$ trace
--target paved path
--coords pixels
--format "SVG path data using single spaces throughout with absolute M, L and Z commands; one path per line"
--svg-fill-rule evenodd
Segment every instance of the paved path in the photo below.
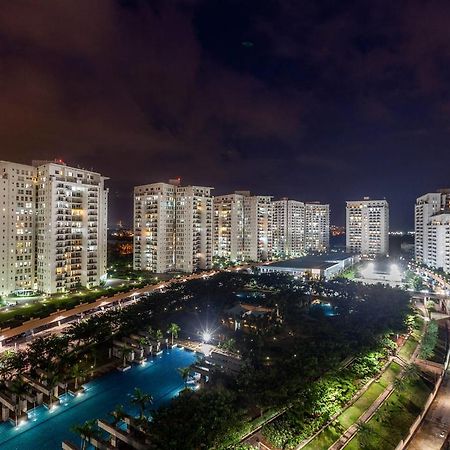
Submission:
M 443 446 L 447 437 L 450 433 L 450 370 L 447 368 L 443 381 L 435 398 L 417 431 L 406 448 L 409 450 L 440 450 Z
M 349 442 L 358 432 L 358 423 L 364 423 L 368 422 L 378 409 L 389 397 L 395 389 L 393 381 L 386 388 L 380 395 L 359 418 L 356 423 L 346 430 L 344 434 L 331 446 L 330 445 L 329 450 L 338 450 L 344 448 Z M 419 351 L 420 345 L 418 345 L 408 361 L 406 361 L 397 354 L 392 357 L 392 361 L 395 361 L 403 367 L 408 364 L 416 360 Z M 403 375 L 403 369 L 396 378 L 397 379 Z
M 416 433 L 406 448 L 409 450 L 440 450 L 445 442 L 447 436 L 450 432 L 450 375 L 448 370 L 436 397 Z
M 346 431 L 333 445 L 329 447 L 329 450 L 338 450 L 343 448 L 354 436 L 358 431 L 358 423 L 361 422 L 365 423 L 373 416 L 378 409 L 391 394 L 395 388 L 394 387 L 393 383 L 391 383 L 359 418 L 357 423 L 356 423 L 346 430 Z

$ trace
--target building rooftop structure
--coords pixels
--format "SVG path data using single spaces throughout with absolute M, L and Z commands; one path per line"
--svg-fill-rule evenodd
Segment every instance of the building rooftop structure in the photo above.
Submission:
M 269 264 L 261 265 L 258 268 L 264 273 L 272 273 L 276 272 L 283 273 L 287 273 L 292 275 L 309 276 L 313 278 L 330 278 L 337 275 L 358 261 L 360 257 L 347 253 L 326 253 L 318 255 L 310 255 L 303 257 L 287 260 L 274 262 Z

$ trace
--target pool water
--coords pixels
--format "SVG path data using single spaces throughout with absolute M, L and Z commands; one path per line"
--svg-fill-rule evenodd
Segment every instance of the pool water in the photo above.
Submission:
M 310 306 L 310 312 L 314 314 L 316 313 L 320 313 L 327 317 L 331 317 L 336 315 L 336 309 L 330 303 L 326 303 L 320 302 L 322 303 L 315 303 Z
M 184 388 L 184 383 L 177 369 L 188 366 L 196 360 L 196 353 L 177 348 L 166 350 L 156 358 L 151 358 L 143 365 L 138 365 L 125 372 L 115 370 L 84 385 L 85 393 L 75 397 L 69 394 L 61 395 L 61 404 L 50 411 L 45 406 L 40 406 L 29 412 L 29 420 L 15 427 L 8 423 L 0 423 L 0 450 L 8 450 L 61 449 L 61 442 L 67 439 L 80 446 L 81 438 L 70 430 L 71 426 L 96 418 L 111 419 L 108 413 L 115 409 L 118 404 L 122 404 L 128 413 L 138 415 L 138 409 L 130 404 L 130 398 L 135 387 L 139 388 L 153 396 L 153 403 L 150 408 L 157 408 L 167 402 L 176 395 Z

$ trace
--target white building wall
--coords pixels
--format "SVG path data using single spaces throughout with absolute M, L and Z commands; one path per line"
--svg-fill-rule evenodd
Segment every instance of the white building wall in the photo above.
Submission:
M 273 228 L 272 230 L 273 254 L 277 256 L 301 256 L 305 251 L 305 207 L 304 203 L 293 200 L 283 199 L 278 201 L 273 201 Z
M 244 259 L 250 261 L 266 261 L 272 257 L 272 204 L 270 196 L 251 196 L 249 192 L 245 191 L 238 191 L 236 193 L 244 196 L 244 251 Z
M 237 194 L 231 194 L 229 195 L 219 196 L 214 198 L 214 256 L 236 262 L 242 261 L 244 258 L 243 250 L 244 228 L 244 196 Z
M 310 203 L 305 203 L 305 251 L 321 252 L 326 251 L 329 247 L 330 223 L 330 210 L 328 204 Z
M 389 206 L 387 200 L 375 200 L 366 199 L 359 201 L 348 201 L 346 205 L 346 246 L 348 252 L 371 256 L 379 254 L 388 254 L 389 250 Z
M 206 270 L 212 268 L 213 242 L 212 232 L 213 209 L 211 192 L 212 188 L 195 186 L 182 187 L 174 184 L 162 183 L 154 183 L 147 185 L 135 187 L 134 194 L 134 243 L 133 262 L 135 270 L 147 270 L 157 273 L 162 273 L 175 270 L 190 273 L 199 269 Z
M 155 183 L 147 185 L 134 187 L 134 242 L 133 263 L 135 270 L 146 270 L 157 273 L 163 273 L 175 269 L 175 199 L 176 187 L 167 183 Z
M 104 177 L 97 173 L 54 163 L 46 163 L 37 166 L 37 201 L 36 216 L 37 254 L 37 285 L 39 290 L 46 293 L 67 292 L 80 286 L 91 287 L 99 285 L 101 280 L 106 277 L 107 221 L 107 191 L 104 186 Z
M 435 269 L 442 269 L 445 273 L 450 273 L 450 213 L 445 213 L 443 214 L 438 214 L 432 217 L 428 226 L 427 227 L 427 257 L 426 264 Z
M 36 171 L 34 167 L 0 160 L 0 296 L 5 296 L 18 289 L 35 289 L 35 193 Z
M 428 264 L 429 256 L 428 233 L 428 229 L 432 216 L 444 211 L 450 201 L 450 194 L 445 192 L 432 193 L 428 193 L 420 197 L 416 200 L 415 211 L 415 258 L 418 263 Z

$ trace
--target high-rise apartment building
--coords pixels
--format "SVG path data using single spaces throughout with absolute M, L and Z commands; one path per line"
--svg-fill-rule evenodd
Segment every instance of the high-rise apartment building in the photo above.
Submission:
M 415 211 L 415 258 L 418 263 L 424 264 L 436 269 L 441 268 L 446 272 L 450 272 L 450 268 L 449 264 L 450 254 L 449 242 L 450 238 L 450 227 L 449 223 L 450 213 L 450 190 L 446 189 L 433 193 L 429 193 L 422 196 L 416 200 Z
M 426 264 L 435 269 L 442 269 L 445 273 L 450 273 L 450 212 L 433 215 L 428 226 L 427 235 L 427 259 Z
M 330 232 L 330 209 L 328 204 L 312 203 L 305 203 L 305 251 L 320 252 L 325 251 L 329 248 Z
M 188 273 L 201 269 L 208 269 L 212 267 L 213 245 L 213 201 L 211 193 L 212 188 L 196 186 L 179 186 L 179 180 L 171 180 L 171 183 L 156 183 L 134 187 L 134 269 L 139 270 L 147 270 L 157 273 L 162 273 L 170 271 L 180 271 Z
M 214 256 L 220 258 L 234 262 L 243 261 L 244 257 L 244 196 L 239 194 L 231 194 L 227 195 L 214 197 Z
M 237 191 L 236 194 L 243 196 L 244 220 L 244 227 L 243 252 L 244 260 L 251 261 L 265 261 L 271 258 L 272 254 L 272 202 L 270 196 L 252 196 L 249 191 Z
M 36 169 L 31 166 L 10 162 L 0 161 L 0 296 L 4 296 L 21 289 L 30 290 L 34 289 L 35 284 L 35 195 Z
M 98 285 L 106 275 L 107 239 L 107 191 L 104 186 L 104 177 L 97 173 L 67 166 L 61 162 L 42 162 L 35 163 L 31 166 L 5 162 L 0 163 L 1 184 L 0 189 L 2 208 L 2 236 L 0 236 L 2 257 L 0 272 L 0 291 L 3 296 L 21 289 L 32 289 L 47 293 L 66 292 L 79 286 L 92 287 Z
M 164 273 L 175 269 L 175 206 L 176 186 L 168 183 L 155 183 L 147 185 L 134 187 L 134 250 L 133 257 L 135 270 L 146 270 L 157 273 Z
M 389 251 L 389 206 L 387 200 L 371 200 L 367 197 L 362 200 L 356 201 L 347 201 L 346 206 L 346 247 L 348 252 L 371 256 L 380 254 L 385 256 Z
M 104 185 L 105 178 L 98 173 L 51 162 L 37 165 L 36 244 L 37 258 L 36 271 L 37 287 L 39 291 L 50 293 L 57 292 L 66 292 L 81 286 L 89 287 L 97 286 L 107 273 L 107 218 L 108 192 Z
M 305 253 L 305 204 L 298 201 L 286 199 L 281 199 L 272 203 L 273 207 L 272 245 L 273 255 L 278 256 L 299 257 Z
M 177 187 L 176 196 L 176 233 L 175 238 L 176 246 L 176 253 L 175 257 L 176 269 L 185 272 L 190 273 L 199 269 L 206 270 L 212 268 L 213 248 L 213 199 L 211 193 L 212 188 L 208 187 L 192 186 L 185 187 Z

